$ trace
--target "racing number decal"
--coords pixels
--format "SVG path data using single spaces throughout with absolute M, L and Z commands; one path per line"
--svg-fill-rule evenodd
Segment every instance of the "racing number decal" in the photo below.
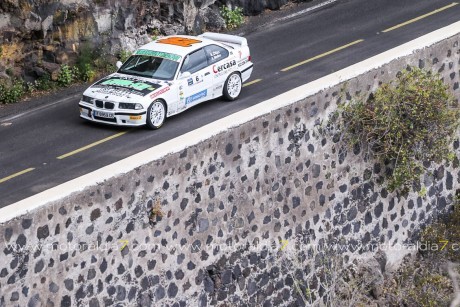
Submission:
M 190 86 L 200 83 L 204 80 L 203 75 L 199 76 L 201 75 L 197 75 L 193 78 L 190 78 L 187 80 L 188 84 L 188 86 Z
M 200 43 L 201 41 L 199 40 L 187 38 L 179 37 L 171 37 L 167 38 L 158 40 L 159 44 L 160 43 L 175 45 L 185 47 L 189 47 L 196 43 Z

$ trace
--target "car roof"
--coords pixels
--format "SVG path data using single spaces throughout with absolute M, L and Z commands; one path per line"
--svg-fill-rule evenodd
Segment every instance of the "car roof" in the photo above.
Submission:
M 221 45 L 217 42 L 206 38 L 193 36 L 183 35 L 174 35 L 160 38 L 154 41 L 140 47 L 140 49 L 163 52 L 179 55 L 183 57 L 191 52 L 199 49 L 210 44 L 214 44 Z

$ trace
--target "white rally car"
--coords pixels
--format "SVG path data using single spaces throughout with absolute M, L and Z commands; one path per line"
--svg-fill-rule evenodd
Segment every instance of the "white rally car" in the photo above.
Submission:
M 80 110 L 80 117 L 96 122 L 127 126 L 138 126 L 147 124 L 151 129 L 157 129 L 162 126 L 166 118 L 174 115 L 202 102 L 222 96 L 229 100 L 236 100 L 240 94 L 243 82 L 250 78 L 253 68 L 249 49 L 246 38 L 231 35 L 214 33 L 205 33 L 196 37 L 179 35 L 166 37 L 157 40 L 143 46 L 134 53 L 124 64 L 117 62 L 118 71 L 96 82 L 85 91 L 79 104 Z

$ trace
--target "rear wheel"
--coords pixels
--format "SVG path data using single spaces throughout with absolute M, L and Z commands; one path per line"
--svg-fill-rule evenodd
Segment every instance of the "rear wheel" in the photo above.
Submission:
M 226 99 L 232 101 L 238 98 L 241 92 L 242 88 L 242 80 L 240 74 L 236 72 L 234 72 L 228 77 L 224 85 L 223 94 Z
M 160 100 L 155 100 L 149 107 L 147 111 L 147 126 L 151 129 L 159 129 L 163 124 L 165 120 L 166 116 L 166 107 L 164 102 Z

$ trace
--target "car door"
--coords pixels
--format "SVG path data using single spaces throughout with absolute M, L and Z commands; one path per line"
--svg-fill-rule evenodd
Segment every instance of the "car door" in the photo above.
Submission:
M 204 101 L 208 100 L 212 98 L 212 91 L 211 93 L 213 78 L 212 69 L 208 64 L 206 55 L 204 49 L 202 48 L 195 51 L 186 56 L 181 67 L 181 76 L 185 73 L 189 72 L 190 76 L 185 78 L 181 78 L 180 88 L 182 88 L 180 94 L 180 102 L 181 106 L 180 109 L 185 109 Z
M 229 51 L 223 47 L 216 45 L 212 44 L 204 47 L 205 53 L 208 60 L 208 65 L 210 65 L 213 77 L 212 97 L 218 97 L 222 96 L 223 86 L 231 68 L 230 65 L 225 65 L 229 60 Z

